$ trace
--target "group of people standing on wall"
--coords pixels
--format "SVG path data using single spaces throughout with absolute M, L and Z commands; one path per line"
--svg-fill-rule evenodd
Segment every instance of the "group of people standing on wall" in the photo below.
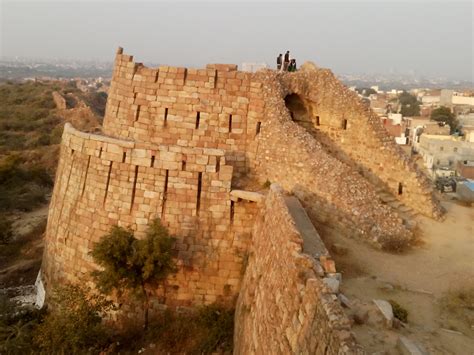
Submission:
M 277 70 L 282 71 L 295 72 L 296 70 L 296 59 L 294 58 L 290 58 L 290 52 L 286 51 L 284 58 L 281 52 L 277 58 Z

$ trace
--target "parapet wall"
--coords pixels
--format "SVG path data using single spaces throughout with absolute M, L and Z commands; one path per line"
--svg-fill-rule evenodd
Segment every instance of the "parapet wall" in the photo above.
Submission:
M 245 173 L 248 169 L 248 156 L 254 155 L 253 142 L 264 105 L 261 99 L 261 84 L 252 80 L 252 73 L 237 72 L 237 65 L 209 64 L 206 69 L 193 69 L 164 66 L 157 68 L 147 68 L 139 63 L 135 63 L 132 56 L 126 55 L 119 49 L 115 61 L 114 71 L 104 121 L 104 132 L 111 136 L 158 144 L 175 145 L 189 147 L 216 148 L 225 150 L 227 162 L 234 166 L 236 175 Z
M 406 155 L 384 128 L 380 119 L 370 108 L 365 106 L 358 97 L 356 93 L 349 90 L 338 80 L 330 70 L 313 68 L 309 69 L 304 69 L 290 75 L 283 76 L 281 80 L 285 96 L 289 94 L 297 94 L 304 103 L 308 121 L 300 122 L 333 156 L 347 164 L 366 178 L 377 187 L 390 192 L 405 204 L 422 214 L 437 218 L 441 216 L 442 212 L 441 208 L 434 198 L 431 184 L 426 175 L 418 168 L 413 160 Z
M 273 184 L 262 208 L 258 215 L 251 246 L 250 255 L 236 309 L 234 347 L 234 354 L 349 354 L 362 353 L 350 331 L 350 323 L 344 313 L 336 296 L 329 291 L 315 270 L 323 270 L 321 264 L 313 258 L 303 252 L 303 239 L 295 224 L 279 187 Z
M 95 243 L 115 225 L 132 228 L 141 237 L 152 219 L 158 217 L 169 227 L 171 233 L 177 236 L 176 255 L 180 267 L 178 273 L 169 280 L 168 302 L 178 304 L 209 303 L 217 299 L 232 300 L 238 292 L 241 276 L 242 259 L 248 247 L 253 213 L 256 204 L 242 202 L 236 203 L 231 201 L 229 195 L 233 168 L 226 163 L 223 150 L 202 148 L 155 145 L 111 138 L 103 136 L 79 132 L 67 124 L 63 135 L 60 158 L 53 195 L 49 211 L 43 271 L 49 289 L 57 282 L 83 282 L 90 279 L 89 273 L 95 268 L 89 253 Z M 157 290 L 157 294 L 163 294 L 162 290 Z
M 333 156 L 303 127 L 292 121 L 283 99 L 286 93 L 279 80 L 279 74 L 272 71 L 258 72 L 257 76 L 263 84 L 263 96 L 266 103 L 265 110 L 265 119 L 259 135 L 255 174 L 259 179 L 279 183 L 286 190 L 296 195 L 308 210 L 318 229 L 322 231 L 331 230 L 351 237 L 358 236 L 380 247 L 390 247 L 398 245 L 404 245 L 411 239 L 411 235 L 393 209 L 381 203 L 375 191 L 374 186 L 350 166 Z

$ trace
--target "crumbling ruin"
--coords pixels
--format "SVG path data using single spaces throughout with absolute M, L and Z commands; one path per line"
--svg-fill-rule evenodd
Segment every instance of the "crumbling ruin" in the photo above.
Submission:
M 177 238 L 176 252 L 180 271 L 167 281 L 166 299 L 169 306 L 202 304 L 217 301 L 234 303 L 238 294 L 236 322 L 236 353 L 257 353 L 262 347 L 273 348 L 277 352 L 331 353 L 359 351 L 336 297 L 322 280 L 335 274 L 334 265 L 311 221 L 320 233 L 341 233 L 370 243 L 379 248 L 392 248 L 408 244 L 412 237 L 407 210 L 438 218 L 442 213 L 434 197 L 428 180 L 403 153 L 385 131 L 377 116 L 360 102 L 355 94 L 344 87 L 329 70 L 305 64 L 297 73 L 286 73 L 264 70 L 254 73 L 239 72 L 236 65 L 210 64 L 204 70 L 172 67 L 147 68 L 118 49 L 101 135 L 84 133 L 66 124 L 62 140 L 60 160 L 49 214 L 42 274 L 47 292 L 60 282 L 85 282 L 94 268 L 89 250 L 115 224 L 132 228 L 140 235 L 152 218 L 160 217 Z M 392 196 L 401 211 L 381 200 L 381 193 Z M 264 191 L 262 186 L 268 182 L 277 183 Z M 164 292 L 159 288 L 156 298 Z

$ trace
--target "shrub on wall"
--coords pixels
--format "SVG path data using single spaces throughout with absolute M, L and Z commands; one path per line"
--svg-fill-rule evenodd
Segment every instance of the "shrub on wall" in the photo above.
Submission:
M 140 240 L 135 237 L 133 231 L 117 226 L 113 226 L 109 233 L 102 238 L 94 247 L 91 254 L 97 264 L 103 269 L 92 273 L 99 289 L 107 295 L 115 289 L 119 294 L 125 290 L 130 290 L 132 295 L 143 302 L 144 316 L 144 328 L 148 328 L 148 315 L 150 304 L 150 288 L 163 283 L 170 273 L 176 272 L 176 267 L 172 255 L 172 248 L 175 239 L 169 235 L 168 230 L 162 225 L 160 220 L 156 219 L 149 226 L 145 238 Z

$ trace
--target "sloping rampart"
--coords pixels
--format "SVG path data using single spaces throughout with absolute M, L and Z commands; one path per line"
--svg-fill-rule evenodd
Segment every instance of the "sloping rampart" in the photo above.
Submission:
M 257 218 L 250 251 L 250 255 L 236 309 L 234 347 L 234 354 L 353 354 L 362 353 L 350 331 L 350 322 L 346 317 L 336 296 L 329 291 L 322 280 L 322 276 L 315 273 L 325 274 L 320 263 L 302 251 L 304 242 L 286 204 L 281 190 L 274 183 Z

